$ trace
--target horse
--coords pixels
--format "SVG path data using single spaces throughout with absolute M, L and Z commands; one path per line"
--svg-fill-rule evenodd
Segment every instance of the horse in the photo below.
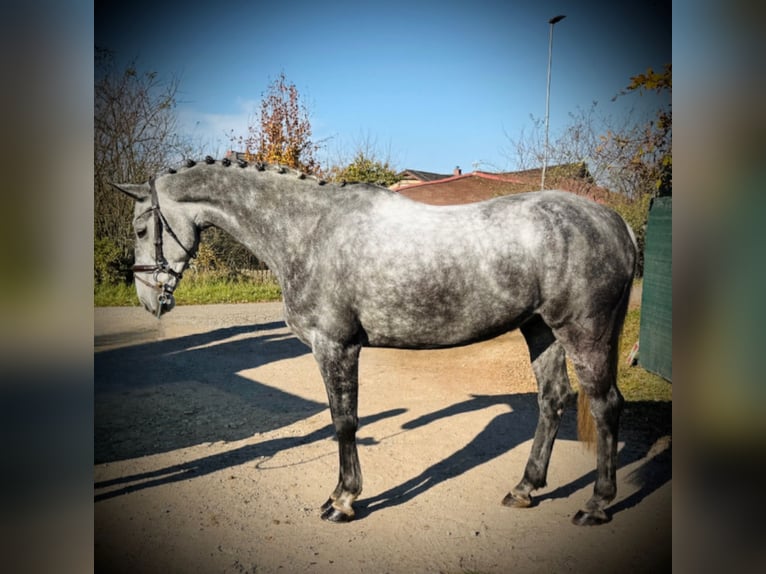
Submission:
M 579 396 L 578 420 L 590 420 L 596 444 L 597 474 L 592 495 L 571 519 L 577 525 L 597 525 L 612 519 L 604 508 L 616 497 L 618 426 L 624 400 L 617 386 L 618 341 L 625 315 L 637 258 L 636 240 L 628 224 L 613 210 L 569 192 L 549 190 L 515 194 L 459 206 L 434 206 L 420 203 L 385 188 L 365 183 L 331 183 L 283 166 L 208 158 L 203 162 L 188 161 L 140 184 L 111 184 L 134 199 L 135 263 L 133 270 L 138 298 L 146 309 L 158 317 L 174 308 L 174 291 L 199 244 L 201 231 L 213 225 L 228 233 L 268 265 L 282 287 L 285 323 L 312 351 L 325 385 L 339 450 L 339 481 L 320 511 L 322 520 L 346 523 L 355 517 L 353 504 L 362 491 L 362 474 L 356 447 L 359 355 L 363 346 L 419 349 L 451 347 L 486 340 L 519 327 L 529 348 L 531 364 L 538 386 L 539 415 L 530 454 L 521 480 L 501 501 L 506 506 L 522 508 L 533 506 L 532 491 L 545 486 L 550 456 L 565 406 Z M 579 394 L 572 389 L 567 372 L 565 358 L 569 356 L 581 385 Z

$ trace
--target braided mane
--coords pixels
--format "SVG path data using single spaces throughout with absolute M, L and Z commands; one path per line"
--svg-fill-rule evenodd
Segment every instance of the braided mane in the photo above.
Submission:
M 220 165 L 226 168 L 231 167 L 242 169 L 253 170 L 261 172 L 269 171 L 284 175 L 292 176 L 302 180 L 307 179 L 316 181 L 319 185 L 323 185 L 327 183 L 325 179 L 310 175 L 302 171 L 280 164 L 273 164 L 262 162 L 249 162 L 243 159 L 231 159 L 227 157 L 217 160 L 208 154 L 201 162 L 196 161 L 192 159 L 186 159 L 180 166 L 168 168 L 164 173 L 169 174 L 176 174 L 197 166 L 200 162 L 209 165 Z
M 230 167 L 261 172 L 271 172 L 292 177 L 296 177 L 301 180 L 312 180 L 321 186 L 329 183 L 326 179 L 305 173 L 306 172 L 280 164 L 274 164 L 263 162 L 250 162 L 241 158 L 233 159 L 226 157 L 220 160 L 217 160 L 208 154 L 201 162 L 196 161 L 192 159 L 186 159 L 179 166 L 167 168 L 162 174 L 177 174 L 203 163 L 207 165 L 218 165 L 228 168 Z M 342 187 L 346 185 L 362 183 L 364 182 L 352 181 L 342 180 L 335 183 Z M 386 188 L 381 184 L 375 184 L 376 186 Z

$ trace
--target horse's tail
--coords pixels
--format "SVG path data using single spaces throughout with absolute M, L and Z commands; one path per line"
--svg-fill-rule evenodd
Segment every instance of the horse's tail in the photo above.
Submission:
M 624 287 L 621 297 L 613 313 L 613 334 L 609 342 L 610 346 L 608 357 L 608 371 L 611 382 L 616 386 L 618 370 L 620 341 L 624 322 L 627 313 L 633 280 L 638 264 L 638 247 L 635 235 L 629 224 L 623 219 L 633 247 L 633 267 Z M 577 427 L 578 439 L 583 442 L 592 450 L 595 446 L 597 436 L 595 422 L 590 411 L 590 405 L 588 396 L 581 387 L 578 393 L 577 418 Z
M 590 410 L 590 405 L 588 397 L 581 387 L 578 393 L 577 416 L 577 430 L 578 440 L 584 443 L 590 450 L 594 450 L 596 442 L 596 429 L 594 420 Z
M 596 425 L 590 410 L 590 401 L 588 396 L 581 387 L 578 393 L 577 418 L 577 428 L 578 440 L 585 443 L 590 450 L 594 450 L 597 438 Z M 615 312 L 616 332 L 611 341 L 607 362 L 610 382 L 616 387 L 619 358 L 619 344 L 631 288 L 628 288 Z

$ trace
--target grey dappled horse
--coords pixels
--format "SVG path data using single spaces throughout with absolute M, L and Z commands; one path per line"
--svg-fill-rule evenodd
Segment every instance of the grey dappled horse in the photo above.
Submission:
M 339 523 L 354 518 L 353 503 L 363 488 L 356 444 L 359 353 L 363 346 L 417 349 L 453 346 L 483 340 L 519 327 L 529 346 L 532 367 L 539 386 L 539 420 L 523 478 L 502 501 L 506 506 L 525 507 L 532 505 L 531 491 L 545 485 L 550 455 L 564 407 L 573 395 L 565 364 L 565 354 L 571 358 L 593 418 L 597 435 L 597 475 L 593 495 L 572 520 L 577 524 L 600 524 L 610 519 L 604 508 L 616 495 L 617 433 L 623 398 L 616 385 L 618 339 L 627 307 L 636 258 L 635 240 L 627 224 L 612 210 L 567 192 L 545 191 L 506 196 L 467 205 L 439 207 L 418 203 L 392 191 L 368 184 L 330 184 L 282 167 L 208 158 L 197 165 L 191 161 L 146 183 L 114 185 L 136 200 L 134 226 L 136 237 L 134 272 L 138 297 L 146 309 L 158 316 L 174 307 L 173 292 L 198 245 L 201 230 L 212 225 L 224 230 L 268 264 L 282 286 L 286 324 L 311 349 L 324 379 L 339 446 L 339 482 L 322 509 L 322 518 Z

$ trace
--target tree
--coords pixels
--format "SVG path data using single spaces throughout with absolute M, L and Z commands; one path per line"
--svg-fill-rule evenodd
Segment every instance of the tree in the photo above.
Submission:
M 598 182 L 604 177 L 604 167 L 599 161 L 594 161 L 593 152 L 599 142 L 599 132 L 606 123 L 598 114 L 598 104 L 594 101 L 588 109 L 579 108 L 575 111 L 569 113 L 569 122 L 559 134 L 554 134 L 550 139 L 548 147 L 548 164 L 546 186 L 555 186 L 558 180 L 567 178 L 578 177 L 582 166 L 588 165 L 589 174 Z M 505 154 L 513 160 L 519 170 L 537 169 L 543 164 L 545 152 L 544 119 L 531 116 L 532 128 L 530 132 L 523 128 L 518 138 L 514 138 L 505 133 L 512 147 Z
M 550 165 L 575 165 L 585 162 L 596 183 L 631 199 L 639 200 L 644 194 L 661 195 L 670 193 L 672 188 L 672 113 L 669 105 L 659 108 L 654 119 L 644 123 L 627 114 L 619 122 L 598 113 L 598 105 L 594 101 L 589 109 L 569 113 L 570 121 L 562 131 L 551 138 L 548 156 Z M 522 169 L 536 168 L 542 165 L 544 152 L 543 121 L 532 117 L 532 131 L 522 130 L 518 138 L 507 137 L 511 144 L 511 153 L 507 154 Z M 672 91 L 672 67 L 669 63 L 661 73 L 650 69 L 631 78 L 628 86 L 617 94 L 613 100 L 630 94 L 652 92 L 663 94 Z
M 94 98 L 94 225 L 97 275 L 100 280 L 114 277 L 116 268 L 126 269 L 132 258 L 133 241 L 131 224 L 134 202 L 127 197 L 114 191 L 109 182 L 144 182 L 172 160 L 189 152 L 189 148 L 181 143 L 176 132 L 175 99 L 179 81 L 162 82 L 155 72 L 140 72 L 134 62 L 121 71 L 116 70 L 112 53 L 97 46 Z
M 392 159 L 390 145 L 381 148 L 376 137 L 368 133 L 360 133 L 357 137 L 353 138 L 350 146 L 341 145 L 335 150 L 331 168 L 326 172 L 325 177 L 331 181 L 362 182 L 389 187 L 400 180 Z
M 269 163 L 275 163 L 298 169 L 310 174 L 318 172 L 320 167 L 314 155 L 320 146 L 311 140 L 312 130 L 308 110 L 295 85 L 288 80 L 283 71 L 269 86 L 267 94 L 261 101 L 258 124 L 250 124 L 247 129 L 247 137 L 231 138 L 245 148 L 245 152 L 249 159 Z
M 597 151 L 605 156 L 619 158 L 623 176 L 638 182 L 639 191 L 656 195 L 672 195 L 672 103 L 658 110 L 654 119 L 626 133 L 618 133 L 608 132 L 601 138 L 602 142 Z M 614 98 L 620 97 L 632 92 L 642 94 L 649 92 L 660 94 L 672 92 L 672 64 L 666 64 L 662 72 L 656 72 L 650 67 L 645 74 L 639 74 L 631 78 L 630 84 Z

